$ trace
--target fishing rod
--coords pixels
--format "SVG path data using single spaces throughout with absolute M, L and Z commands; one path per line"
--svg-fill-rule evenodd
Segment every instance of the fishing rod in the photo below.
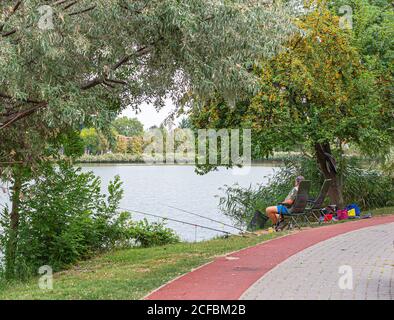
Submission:
M 244 230 L 240 228 L 223 222 L 218 220 L 213 219 L 209 217 L 204 216 L 196 213 L 179 208 L 174 206 L 161 204 L 164 206 L 174 209 L 196 216 L 209 220 L 213 222 L 219 223 L 226 226 L 237 229 L 243 233 L 248 233 L 253 234 L 255 233 L 251 232 Z
M 162 219 L 164 219 L 184 224 L 207 229 L 214 231 L 220 232 L 228 235 L 239 236 L 243 236 L 241 235 L 214 228 L 200 225 L 198 224 L 187 222 L 180 220 L 175 219 L 161 216 L 144 212 L 141 211 L 128 209 L 124 208 L 120 208 L 120 209 L 133 213 L 133 212 L 145 215 Z

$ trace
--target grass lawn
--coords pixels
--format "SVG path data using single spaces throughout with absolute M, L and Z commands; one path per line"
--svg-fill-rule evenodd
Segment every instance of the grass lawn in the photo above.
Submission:
M 140 299 L 151 291 L 172 279 L 208 262 L 217 256 L 247 247 L 284 234 L 285 233 L 274 233 L 255 237 L 238 237 L 234 236 L 227 239 L 222 238 L 196 243 L 185 243 L 149 248 L 138 248 L 111 252 L 81 263 L 69 270 L 54 274 L 53 291 L 44 291 L 39 289 L 37 279 L 24 283 L 3 284 L 0 288 L 0 299 Z
M 213 260 L 217 256 L 248 247 L 285 234 L 285 232 L 279 233 L 264 234 L 257 237 L 231 237 L 227 239 L 222 238 L 196 243 L 183 243 L 151 248 L 139 248 L 110 252 L 87 261 L 82 262 L 69 270 L 54 274 L 53 287 L 53 291 L 44 291 L 39 289 L 37 279 L 32 280 L 26 283 L 18 283 L 0 284 L 0 299 L 140 299 L 154 289 L 179 276 L 203 264 Z M 373 215 L 394 214 L 394 207 L 372 210 Z

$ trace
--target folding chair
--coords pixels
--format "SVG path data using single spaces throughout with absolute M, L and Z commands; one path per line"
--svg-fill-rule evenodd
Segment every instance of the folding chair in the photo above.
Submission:
M 319 194 L 317 198 L 315 199 L 308 199 L 308 207 L 307 211 L 315 218 L 317 222 L 321 223 L 320 217 L 325 215 L 323 204 L 326 197 L 330 188 L 332 180 L 330 179 L 325 179 L 322 186 Z
M 311 185 L 311 181 L 307 180 L 300 181 L 300 183 L 296 197 L 294 202 L 290 208 L 288 209 L 288 213 L 282 216 L 285 220 L 287 217 L 290 221 L 289 228 L 291 229 L 295 226 L 300 229 L 301 227 L 299 223 L 300 219 L 304 218 L 305 222 L 310 223 L 310 221 L 306 215 L 310 213 L 306 208 L 308 204 L 309 194 L 309 190 Z

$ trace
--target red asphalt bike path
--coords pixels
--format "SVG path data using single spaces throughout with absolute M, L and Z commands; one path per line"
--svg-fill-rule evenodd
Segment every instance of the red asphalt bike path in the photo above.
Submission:
M 372 226 L 394 222 L 394 215 L 390 216 L 376 217 L 369 219 L 360 220 L 304 230 L 275 239 L 267 241 L 249 248 L 238 251 L 222 257 L 217 258 L 213 261 L 170 282 L 149 294 L 145 299 L 150 300 L 238 300 L 244 292 L 259 279 L 273 268 L 291 256 L 307 248 L 320 242 L 345 233 Z

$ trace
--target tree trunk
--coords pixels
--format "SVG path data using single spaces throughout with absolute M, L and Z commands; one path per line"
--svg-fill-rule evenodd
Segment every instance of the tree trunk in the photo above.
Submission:
M 7 279 L 13 279 L 15 276 L 15 270 L 16 254 L 18 238 L 19 220 L 19 214 L 20 202 L 22 183 L 22 174 L 18 169 L 14 169 L 14 181 L 12 189 L 12 198 L 11 196 L 12 204 L 12 208 L 10 216 L 10 225 L 9 236 L 8 240 L 5 254 L 6 258 L 6 265 L 5 275 Z
M 331 179 L 332 181 L 331 187 L 328 194 L 331 200 L 331 204 L 337 205 L 338 209 L 344 209 L 344 201 L 342 191 L 342 185 L 339 177 L 334 167 L 336 167 L 331 165 L 333 158 L 329 142 L 325 143 L 316 143 L 314 147 L 318 164 L 326 180 L 327 179 Z

